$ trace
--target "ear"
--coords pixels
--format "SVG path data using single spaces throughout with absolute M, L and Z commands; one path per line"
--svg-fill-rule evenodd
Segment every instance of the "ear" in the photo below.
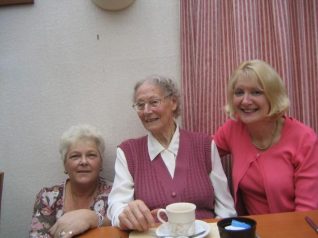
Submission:
M 172 97 L 171 100 L 173 112 L 174 111 L 177 109 L 177 101 L 175 97 Z
M 64 173 L 67 174 L 68 174 L 68 172 L 66 167 L 66 163 L 65 160 L 63 164 L 64 168 Z

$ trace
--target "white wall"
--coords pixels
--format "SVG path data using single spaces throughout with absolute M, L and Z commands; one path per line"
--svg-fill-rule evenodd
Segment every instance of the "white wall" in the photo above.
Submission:
M 61 133 L 70 126 L 82 122 L 93 124 L 102 130 L 106 140 L 107 151 L 103 174 L 108 180 L 112 180 L 116 145 L 127 138 L 143 135 L 145 131 L 131 107 L 131 100 L 134 83 L 149 74 L 155 73 L 166 74 L 178 80 L 180 76 L 179 27 L 179 0 L 138 0 L 129 8 L 120 12 L 108 12 L 101 9 L 88 0 L 35 0 L 35 4 L 5 7 L 0 7 L 0 169 L 5 171 L 0 230 L 0 237 L 27 237 L 35 195 L 41 187 L 56 184 L 64 179 L 63 168 L 58 152 L 58 144 Z

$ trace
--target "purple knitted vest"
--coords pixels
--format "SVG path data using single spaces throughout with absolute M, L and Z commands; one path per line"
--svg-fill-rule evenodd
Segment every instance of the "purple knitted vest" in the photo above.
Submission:
M 147 146 L 147 136 L 136 139 L 130 139 L 122 143 L 119 147 L 124 151 L 127 161 L 129 170 L 134 180 L 134 199 L 139 199 L 144 201 L 150 209 L 165 208 L 168 204 L 176 202 L 190 202 L 196 204 L 196 218 L 201 219 L 214 217 L 214 192 L 212 184 L 210 180 L 209 175 L 212 169 L 211 160 L 211 140 L 210 136 L 199 133 L 194 133 L 180 129 L 180 142 L 179 149 L 176 161 L 176 167 L 173 180 L 160 155 L 160 153 L 152 162 L 150 159 Z

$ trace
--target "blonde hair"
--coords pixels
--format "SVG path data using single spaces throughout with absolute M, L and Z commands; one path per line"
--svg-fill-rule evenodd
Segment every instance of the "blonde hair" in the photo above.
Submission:
M 226 113 L 232 118 L 235 118 L 235 111 L 233 106 L 233 102 L 234 88 L 238 80 L 238 79 L 247 77 L 252 78 L 258 81 L 264 91 L 264 93 L 269 102 L 270 108 L 268 115 L 268 117 L 272 117 L 276 116 L 281 115 L 287 111 L 289 107 L 289 101 L 284 84 L 281 78 L 274 68 L 265 62 L 260 60 L 252 60 L 243 62 L 234 72 L 230 78 L 229 85 L 228 83 L 227 102 L 225 109 Z

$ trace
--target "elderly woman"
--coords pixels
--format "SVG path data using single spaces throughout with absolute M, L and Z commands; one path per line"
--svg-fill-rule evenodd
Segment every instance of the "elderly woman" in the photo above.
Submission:
M 221 155 L 231 154 L 233 163 L 232 169 L 234 196 L 237 209 L 240 215 L 247 214 L 258 214 L 318 209 L 318 148 L 317 135 L 311 128 L 292 118 L 284 115 L 290 105 L 283 82 L 275 70 L 265 62 L 258 60 L 251 60 L 241 64 L 231 77 L 228 87 L 228 103 L 225 109 L 231 118 L 222 126 L 218 130 L 214 136 L 215 141 Z
M 107 207 L 107 201 L 111 186 L 104 181 L 99 175 L 102 168 L 102 161 L 105 148 L 104 140 L 100 132 L 95 128 L 89 125 L 73 126 L 62 135 L 60 143 L 60 152 L 63 163 L 64 163 L 65 173 L 69 176 L 64 183 L 47 188 L 43 188 L 36 197 L 33 213 L 31 226 L 30 237 L 58 237 L 69 238 L 81 233 L 91 228 L 110 224 L 109 218 L 105 218 Z
M 148 131 L 148 135 L 135 139 L 126 140 L 118 146 L 115 167 L 115 177 L 113 187 L 109 197 L 109 208 L 107 213 L 114 226 L 125 229 L 144 231 L 153 226 L 156 221 L 154 217 L 158 209 L 175 202 L 190 202 L 196 204 L 196 218 L 201 219 L 206 218 L 235 216 L 234 204 L 228 188 L 227 182 L 216 147 L 209 136 L 199 133 L 194 133 L 181 129 L 175 119 L 180 115 L 180 99 L 178 91 L 171 79 L 157 75 L 153 75 L 137 83 L 134 90 L 133 105 L 144 127 Z

